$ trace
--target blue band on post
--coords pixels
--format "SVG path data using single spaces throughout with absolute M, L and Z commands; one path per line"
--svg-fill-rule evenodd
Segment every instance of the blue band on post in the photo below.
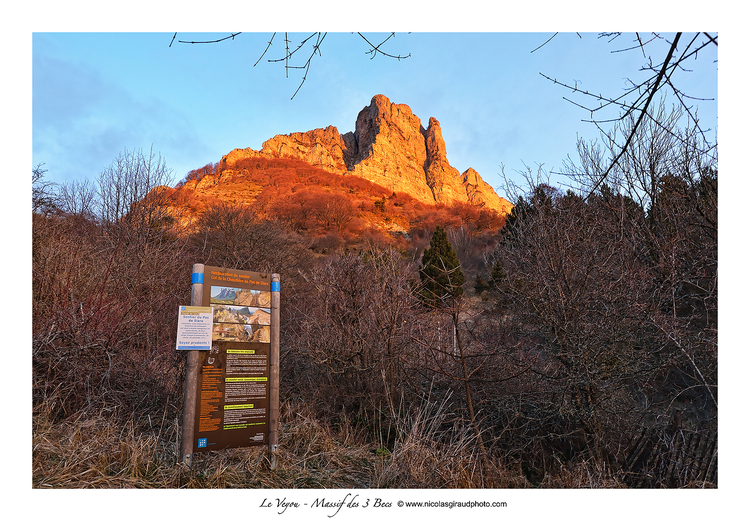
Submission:
M 271 291 L 274 292 L 280 292 L 280 282 L 276 281 L 272 281 L 271 284 Z
M 204 274 L 202 273 L 201 273 L 196 272 L 192 273 L 191 283 L 193 284 L 200 283 L 204 283 Z

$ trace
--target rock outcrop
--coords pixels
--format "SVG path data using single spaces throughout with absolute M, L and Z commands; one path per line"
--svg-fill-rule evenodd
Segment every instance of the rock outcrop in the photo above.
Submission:
M 334 126 L 329 126 L 324 129 L 317 129 L 306 132 L 297 132 L 287 135 L 278 135 L 264 142 L 261 150 L 257 151 L 250 149 L 235 149 L 220 160 L 223 168 L 231 169 L 233 164 L 242 159 L 258 157 L 299 159 L 324 170 L 337 173 L 346 172 L 348 163 L 345 159 L 345 153 L 349 152 L 350 148 Z
M 230 170 L 238 160 L 256 157 L 298 159 L 329 172 L 361 177 L 395 192 L 404 192 L 425 203 L 436 204 L 468 203 L 495 210 L 500 213 L 508 213 L 512 207 L 511 203 L 497 195 L 490 185 L 474 170 L 470 168 L 462 174 L 449 164 L 439 122 L 431 116 L 426 130 L 407 105 L 393 103 L 384 95 L 375 95 L 368 106 L 363 108 L 358 115 L 354 131 L 341 135 L 334 126 L 308 131 L 276 136 L 264 142 L 260 151 L 249 149 L 235 149 L 221 159 L 222 168 Z

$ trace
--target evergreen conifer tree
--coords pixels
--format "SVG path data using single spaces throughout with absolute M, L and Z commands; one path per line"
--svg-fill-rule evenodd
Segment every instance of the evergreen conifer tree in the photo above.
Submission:
M 504 283 L 507 276 L 500 261 L 496 261 L 493 265 L 491 276 L 491 282 L 497 285 Z
M 448 240 L 447 235 L 443 227 L 438 226 L 435 230 L 430 241 L 430 246 L 423 254 L 421 267 L 419 271 L 422 284 L 421 298 L 426 304 L 437 307 L 450 306 L 452 302 L 463 294 L 463 285 L 465 281 L 465 277 L 461 269 L 457 254 Z

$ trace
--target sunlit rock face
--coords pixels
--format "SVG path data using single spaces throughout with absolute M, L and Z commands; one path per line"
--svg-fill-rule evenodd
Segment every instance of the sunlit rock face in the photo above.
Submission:
M 395 192 L 403 192 L 424 203 L 435 204 L 467 203 L 495 210 L 500 213 L 508 213 L 512 207 L 510 203 L 497 195 L 490 185 L 486 183 L 476 171 L 470 168 L 462 174 L 449 164 L 440 125 L 437 119 L 430 117 L 426 130 L 408 105 L 392 103 L 387 97 L 379 94 L 373 97 L 369 105 L 363 108 L 358 115 L 354 131 L 341 135 L 335 126 L 284 135 L 278 135 L 264 142 L 260 151 L 249 149 L 236 149 L 222 158 L 222 167 L 231 170 L 233 164 L 242 159 L 255 157 L 297 159 L 332 173 L 358 176 Z

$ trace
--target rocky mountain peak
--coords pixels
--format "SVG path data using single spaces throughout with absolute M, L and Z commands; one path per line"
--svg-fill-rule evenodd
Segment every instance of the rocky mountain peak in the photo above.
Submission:
M 257 157 L 297 159 L 332 173 L 358 176 L 395 192 L 403 192 L 422 202 L 433 204 L 468 203 L 493 209 L 500 213 L 508 213 L 512 205 L 497 195 L 489 184 L 483 181 L 477 172 L 471 169 L 461 174 L 449 164 L 440 124 L 434 117 L 430 117 L 426 130 L 408 105 L 392 103 L 385 95 L 378 94 L 358 113 L 354 131 L 341 135 L 335 126 L 276 136 L 264 142 L 260 151 L 249 149 L 236 149 L 222 158 L 222 166 L 229 170 L 239 159 Z

